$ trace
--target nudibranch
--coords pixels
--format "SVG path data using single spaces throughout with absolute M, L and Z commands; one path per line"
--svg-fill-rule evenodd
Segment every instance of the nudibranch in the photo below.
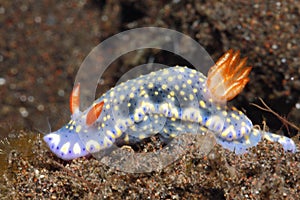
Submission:
M 198 71 L 184 67 L 177 66 L 159 70 L 122 83 L 111 89 L 94 101 L 92 105 L 84 111 L 79 111 L 80 99 L 80 85 L 75 85 L 70 98 L 71 120 L 60 129 L 44 136 L 44 140 L 54 154 L 63 159 L 68 160 L 92 154 L 111 147 L 119 140 L 138 142 L 143 139 L 158 134 L 161 139 L 167 141 L 181 134 L 190 133 L 199 133 L 204 130 L 208 130 L 213 133 L 218 144 L 238 154 L 245 153 L 251 147 L 255 146 L 264 138 L 273 142 L 279 142 L 286 151 L 296 152 L 296 146 L 292 139 L 256 129 L 246 115 L 234 108 L 229 108 L 223 103 L 230 100 L 240 93 L 249 80 L 248 76 L 252 68 L 246 65 L 246 58 L 240 60 L 240 53 L 228 50 L 216 63 L 210 70 L 207 77 Z

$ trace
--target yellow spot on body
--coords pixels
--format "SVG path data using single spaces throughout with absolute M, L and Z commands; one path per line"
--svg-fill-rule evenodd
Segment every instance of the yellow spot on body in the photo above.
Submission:
M 206 93 L 207 91 L 207 89 L 205 88 L 203 88 L 203 92 Z
M 116 136 L 119 137 L 122 135 L 122 131 L 116 126 L 115 125 Z
M 226 118 L 226 120 L 228 123 L 232 121 L 231 120 L 230 118 Z
M 179 90 L 179 86 L 177 85 L 174 86 L 175 90 Z
M 175 96 L 175 92 L 174 91 L 170 91 L 170 95 L 173 96 Z
M 76 128 L 76 133 L 79 133 L 82 127 L 80 126 L 82 125 L 78 125 Z
M 247 144 L 251 144 L 251 142 L 248 135 L 246 135 L 244 136 L 246 143 Z
M 185 95 L 185 92 L 184 91 L 180 91 L 180 95 L 183 96 Z
M 199 80 L 200 82 L 204 82 L 204 79 L 200 77 Z
M 201 131 L 206 132 L 208 129 L 203 126 L 201 126 L 200 129 Z
M 70 146 L 70 142 L 65 143 L 61 148 L 60 151 L 64 153 L 65 154 L 67 154 L 69 150 Z
M 153 104 L 149 103 L 145 103 L 145 105 L 149 110 L 150 112 L 154 112 L 155 110 L 155 108 Z
M 140 96 L 142 96 L 146 94 L 146 91 L 142 89 L 141 88 Z
M 192 80 L 190 79 L 188 79 L 187 82 L 190 86 L 192 84 Z
M 163 84 L 162 87 L 163 90 L 166 90 L 167 89 L 167 85 L 165 84 Z
M 185 69 L 181 67 L 180 69 L 179 67 L 179 71 L 183 73 L 184 71 L 185 73 Z
M 125 98 L 125 96 L 124 95 L 120 95 L 120 99 L 122 102 Z
M 134 93 L 130 93 L 129 96 L 130 98 L 134 98 Z
M 153 83 L 149 83 L 148 86 L 149 89 L 152 89 L 154 87 Z
M 191 101 L 194 100 L 194 95 L 190 94 L 189 97 L 189 98 Z
M 222 137 L 227 137 L 229 133 L 234 131 L 234 127 L 235 126 L 231 125 L 229 127 L 224 130 L 221 134 Z
M 222 111 L 222 114 L 225 116 L 227 116 L 228 112 L 227 114 L 227 111 Z
M 70 127 L 66 125 L 65 128 L 68 129 Z
M 103 123 L 101 123 L 101 127 L 104 128 L 105 126 L 105 124 Z
M 198 91 L 195 87 L 193 90 L 194 93 L 197 93 Z
M 220 106 L 216 106 L 217 110 L 221 110 L 221 107 Z
M 81 149 L 79 144 L 77 143 L 75 143 L 73 147 L 73 153 L 76 154 L 80 154 L 81 153 Z
M 169 71 L 167 70 L 163 70 L 163 75 L 168 75 L 169 73 Z
M 239 120 L 239 118 L 235 113 L 231 113 L 231 116 L 235 119 Z
M 186 84 L 182 84 L 182 88 L 186 88 Z
M 202 100 L 201 99 L 199 103 L 202 108 L 206 108 L 206 103 Z
M 147 137 L 143 134 L 140 134 L 139 136 L 139 140 L 140 138 L 141 140 Z
M 167 80 L 171 82 L 173 81 L 173 77 L 168 77 L 168 79 Z
M 242 126 L 240 131 L 241 131 L 242 136 L 246 134 L 246 128 L 243 126 Z
M 119 107 L 118 106 L 114 106 L 114 110 L 117 111 L 119 110 Z
M 103 118 L 104 123 L 106 120 L 107 122 L 107 117 L 105 115 Z
M 179 114 L 177 109 L 175 108 L 172 109 L 171 107 L 171 111 L 172 115 L 173 116 L 178 119 L 179 118 Z
M 173 117 L 172 116 L 171 121 L 176 121 L 176 119 L 177 118 Z
M 110 109 L 110 104 L 108 104 L 104 107 L 107 109 Z
M 110 95 L 110 97 L 113 97 L 114 96 L 114 92 L 111 92 Z
M 136 89 L 136 87 L 132 87 L 131 90 L 131 91 L 135 91 Z
M 70 126 L 69 130 L 73 130 L 74 128 L 74 126 Z
M 180 80 L 183 78 L 181 74 L 176 77 Z
M 159 81 L 163 80 L 161 79 L 163 78 L 159 76 L 157 79 Z
M 194 76 L 194 74 L 189 74 L 189 75 L 192 79 Z M 192 72 L 193 72 L 193 71 L 192 70 Z
M 104 103 L 107 103 L 108 100 L 105 98 L 103 100 Z
M 107 135 L 114 139 L 115 139 L 115 135 L 109 130 L 107 130 L 106 133 Z
M 89 131 L 86 129 L 84 129 L 84 133 L 87 133 Z M 99 126 L 98 129 L 100 128 Z
M 169 111 L 169 107 L 167 103 L 161 103 L 163 104 L 159 105 L 159 112 L 164 112 L 164 111 L 168 112 Z
M 158 91 L 156 91 L 153 93 L 157 96 L 159 94 Z
M 213 117 L 211 117 L 206 121 L 205 125 L 208 127 L 211 125 Z
M 177 135 L 173 133 L 171 133 L 170 136 L 171 138 L 175 138 Z

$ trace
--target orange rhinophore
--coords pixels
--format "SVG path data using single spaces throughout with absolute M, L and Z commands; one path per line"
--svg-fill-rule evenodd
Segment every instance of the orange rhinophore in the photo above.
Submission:
M 231 49 L 224 54 L 216 63 L 213 67 L 211 67 L 208 73 L 207 82 L 207 87 L 211 95 L 211 97 L 214 101 L 221 102 L 228 101 L 232 99 L 241 92 L 249 80 L 248 76 L 252 68 L 252 67 L 246 65 L 247 58 L 240 59 L 240 52 L 238 51 L 235 52 Z
M 91 125 L 97 120 L 101 113 L 104 105 L 104 101 L 100 101 L 102 102 L 97 103 L 94 105 L 93 106 L 88 113 L 86 119 L 86 123 L 89 127 Z
M 76 85 L 72 92 L 72 93 L 70 97 L 70 110 L 72 114 L 73 114 L 78 111 L 79 111 L 80 99 L 80 84 Z

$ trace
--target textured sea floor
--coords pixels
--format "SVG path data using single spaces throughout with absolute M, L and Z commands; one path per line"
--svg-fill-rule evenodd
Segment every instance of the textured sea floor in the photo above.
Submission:
M 175 162 L 158 172 L 139 174 L 129 174 L 111 169 L 92 157 L 79 159 L 69 162 L 62 161 L 53 156 L 39 139 L 43 134 L 59 128 L 69 120 L 68 98 L 79 66 L 91 49 L 108 37 L 128 29 L 146 26 L 155 26 L 173 29 L 186 34 L 197 40 L 212 56 L 214 61 L 227 50 L 231 48 L 241 51 L 242 56 L 247 56 L 249 65 L 253 66 L 248 85 L 242 93 L 231 103 L 244 111 L 254 124 L 262 125 L 265 121 L 272 132 L 283 130 L 279 133 L 293 138 L 299 149 L 299 132 L 281 121 L 275 116 L 253 106 L 249 103 L 261 104 L 257 97 L 262 98 L 274 111 L 299 127 L 300 121 L 300 40 L 299 28 L 300 10 L 298 1 L 225 1 L 151 1 L 120 0 L 34 1 L 15 1 L 5 0 L 0 3 L 0 142 L 0 197 L 8 199 L 56 199 L 107 198 L 122 199 L 126 198 L 179 199 L 299 199 L 300 193 L 300 177 L 299 154 L 284 153 L 279 145 L 264 141 L 252 149 L 249 154 L 238 156 L 223 149 L 217 145 L 205 144 L 214 149 L 210 151 L 192 147 Z M 99 95 L 112 87 L 124 73 L 133 67 L 153 60 L 170 66 L 178 64 L 185 65 L 184 61 L 165 52 L 151 51 L 137 51 L 123 56 L 115 61 L 101 79 L 98 89 Z
M 122 199 L 297 199 L 300 195 L 300 175 L 299 171 L 300 165 L 300 153 L 293 154 L 284 152 L 279 144 L 270 143 L 266 141 L 261 142 L 258 146 L 253 148 L 246 154 L 238 156 L 215 144 L 211 137 L 199 135 L 184 142 L 186 147 L 184 153 L 164 168 L 150 172 L 142 173 L 125 173 L 130 169 L 142 164 L 137 161 L 138 154 L 143 155 L 143 152 L 133 154 L 131 159 L 126 160 L 126 165 L 116 165 L 122 167 L 118 170 L 107 165 L 108 161 L 98 160 L 93 157 L 76 159 L 71 161 L 63 161 L 53 155 L 38 138 L 32 139 L 31 145 L 24 154 L 25 149 L 14 150 L 9 153 L 7 169 L 3 175 L 4 179 L 1 188 L 1 199 Z M 151 142 L 144 145 L 144 155 L 148 151 L 160 151 L 156 147 L 156 143 Z M 24 137 L 28 137 L 27 133 L 22 133 Z M 133 151 L 126 147 L 126 151 Z M 35 156 L 29 156 L 28 152 Z M 299 140 L 297 146 L 299 150 Z

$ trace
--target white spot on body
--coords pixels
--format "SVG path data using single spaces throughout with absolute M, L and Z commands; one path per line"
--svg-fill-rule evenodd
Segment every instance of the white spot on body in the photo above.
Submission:
M 66 142 L 68 143 L 63 144 L 60 150 L 62 152 L 65 154 L 67 154 L 69 150 L 70 146 L 70 142 Z
M 81 153 L 81 149 L 79 143 L 75 143 L 73 147 L 73 150 L 74 154 L 80 154 Z

